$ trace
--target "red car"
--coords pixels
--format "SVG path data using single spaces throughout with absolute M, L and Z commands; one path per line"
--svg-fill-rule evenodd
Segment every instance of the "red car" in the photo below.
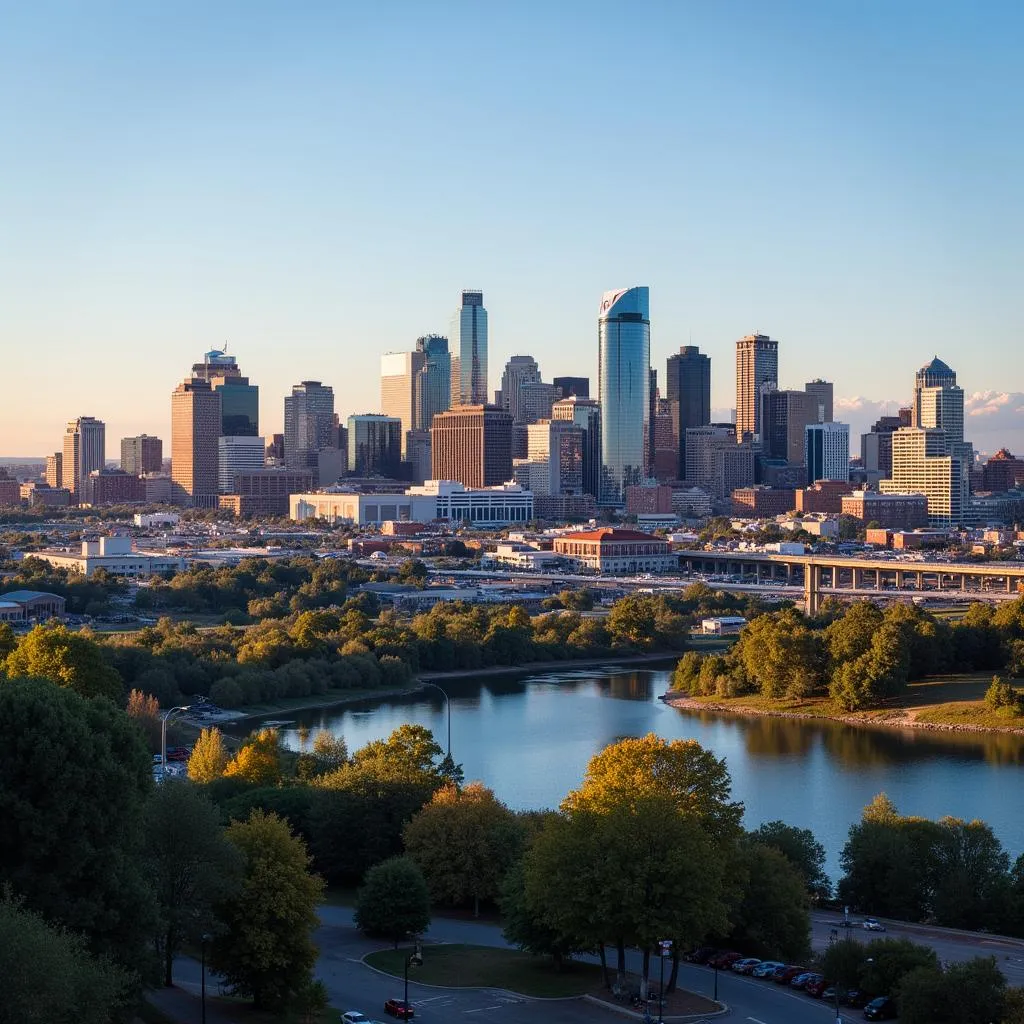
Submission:
M 726 970 L 730 969 L 733 963 L 743 958 L 742 954 L 731 951 L 723 951 L 707 960 L 708 966 L 722 970 Z
M 385 1012 L 392 1016 L 402 1020 L 410 1020 L 415 1016 L 413 1007 L 400 999 L 388 999 L 384 1005 Z
M 815 998 L 822 998 L 825 990 L 829 987 L 829 983 L 820 975 L 816 975 L 812 981 L 807 982 L 804 986 L 804 991 L 808 994 Z
M 773 979 L 777 984 L 789 986 L 794 978 L 801 974 L 807 973 L 806 967 L 790 966 L 775 974 Z

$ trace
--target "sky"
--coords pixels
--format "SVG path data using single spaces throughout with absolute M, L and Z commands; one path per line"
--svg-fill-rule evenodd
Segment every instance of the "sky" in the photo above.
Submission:
M 734 341 L 755 330 L 779 339 L 782 387 L 821 377 L 835 381 L 838 410 L 857 432 L 910 397 L 914 370 L 937 354 L 954 368 L 968 397 L 968 435 L 981 450 L 1024 449 L 1024 4 L 993 2 L 723 0 L 647 2 L 468 3 L 221 0 L 0 2 L 0 457 L 56 451 L 67 419 L 89 414 L 106 420 L 108 455 L 117 456 L 119 437 L 146 431 L 169 439 L 170 393 L 205 350 L 225 345 L 261 391 L 261 433 L 281 430 L 284 393 L 310 377 L 333 385 L 340 415 L 379 409 L 379 357 L 448 327 L 462 288 L 481 288 L 489 311 L 491 389 L 510 354 L 534 354 L 545 376 L 597 373 L 597 308 L 603 291 L 643 283 L 651 288 L 652 362 L 663 378 L 666 357 L 688 343 L 712 356 L 713 406 L 734 407 Z

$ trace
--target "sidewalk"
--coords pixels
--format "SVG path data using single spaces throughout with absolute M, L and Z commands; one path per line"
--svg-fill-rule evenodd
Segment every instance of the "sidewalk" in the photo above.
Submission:
M 158 987 L 146 993 L 146 1001 L 166 1015 L 173 1024 L 201 1024 L 202 1016 L 201 990 L 199 985 L 191 982 L 179 982 L 171 987 Z M 217 997 L 216 987 L 208 984 L 206 996 L 206 1024 L 242 1024 L 243 1012 L 234 1013 L 232 1008 L 225 1006 Z

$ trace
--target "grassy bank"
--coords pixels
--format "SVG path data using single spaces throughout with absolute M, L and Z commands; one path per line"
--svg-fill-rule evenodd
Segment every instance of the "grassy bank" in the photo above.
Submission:
M 684 694 L 674 695 L 670 701 L 678 706 L 735 713 L 808 719 L 815 718 L 836 720 L 852 724 L 945 730 L 998 732 L 1024 735 L 1024 717 L 993 710 L 984 702 L 984 695 L 992 679 L 991 673 L 974 673 L 962 675 L 933 677 L 910 684 L 905 694 L 886 703 L 883 707 L 861 712 L 848 712 L 838 707 L 827 697 L 770 700 L 757 694 L 734 697 L 689 697 Z

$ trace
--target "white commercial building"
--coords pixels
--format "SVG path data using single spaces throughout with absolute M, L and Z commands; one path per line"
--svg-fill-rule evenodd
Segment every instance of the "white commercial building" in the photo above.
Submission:
M 430 480 L 421 486 L 413 487 L 402 493 L 368 494 L 336 488 L 308 494 L 290 495 L 290 516 L 296 522 L 319 517 L 333 523 L 350 523 L 354 525 L 377 525 L 390 521 L 429 522 L 435 520 L 446 520 L 479 527 L 495 527 L 531 521 L 533 517 L 533 493 L 515 484 L 484 488 L 467 488 L 459 482 Z
M 926 496 L 929 526 L 940 527 L 962 525 L 969 507 L 969 480 L 970 466 L 961 455 L 962 446 L 951 442 L 945 431 L 936 428 L 913 427 L 898 429 L 893 435 L 893 459 L 891 479 L 879 481 L 879 491 L 883 494 L 922 494 Z
M 837 422 L 809 423 L 805 428 L 805 454 L 807 469 L 807 481 L 810 486 L 820 480 L 849 481 L 849 424 Z
M 563 557 L 550 550 L 541 550 L 531 545 L 520 542 L 498 544 L 493 555 L 483 557 L 485 561 L 491 561 L 496 563 L 534 571 L 540 571 L 550 567 L 562 561 Z
M 176 513 L 157 513 L 147 514 L 139 513 L 134 515 L 133 520 L 136 527 L 146 528 L 161 527 L 170 527 L 177 526 L 180 521 L 180 515 Z
M 71 549 L 45 549 L 31 554 L 55 566 L 88 576 L 101 569 L 113 575 L 134 578 L 147 578 L 153 575 L 183 571 L 185 567 L 184 559 L 177 554 L 141 552 L 134 549 L 131 538 L 122 536 L 111 536 L 83 541 L 79 553 Z
M 235 474 L 265 468 L 266 443 L 264 437 L 254 436 L 220 436 L 218 440 L 218 487 L 221 494 L 235 493 Z

